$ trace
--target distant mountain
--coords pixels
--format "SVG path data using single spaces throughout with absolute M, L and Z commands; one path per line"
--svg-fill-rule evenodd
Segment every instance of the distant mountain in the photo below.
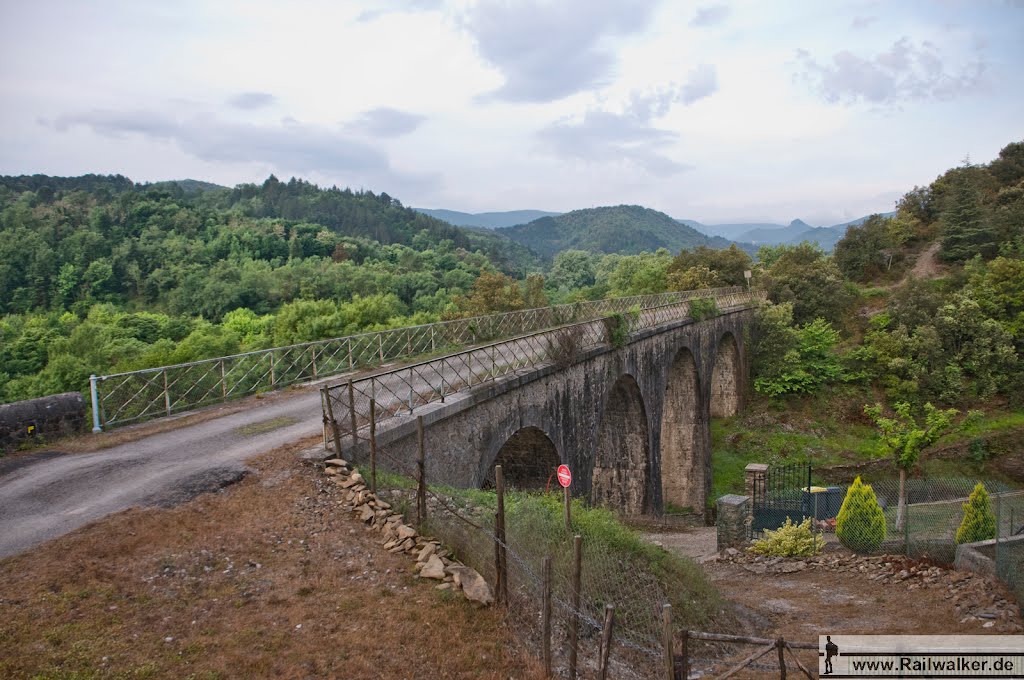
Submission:
M 443 209 L 434 209 L 412 208 L 416 211 L 457 226 L 483 227 L 489 229 L 494 229 L 522 224 L 544 217 L 553 217 L 562 213 L 533 210 L 519 210 L 500 212 L 490 212 L 474 214 Z
M 718 224 L 710 225 L 691 220 L 682 219 L 678 221 L 691 227 L 702 233 L 711 236 L 718 236 L 732 240 L 744 241 L 743 235 L 750 231 L 762 229 L 783 229 L 786 225 L 771 223 L 748 223 Z
M 835 245 L 845 234 L 848 227 L 861 224 L 870 216 L 864 216 L 851 221 L 827 227 L 814 227 L 799 219 L 794 220 L 788 225 L 764 223 L 705 225 L 695 221 L 682 219 L 677 221 L 708 235 L 720 236 L 734 240 L 753 244 L 757 246 L 766 245 L 797 244 L 804 241 L 817 242 L 825 251 L 831 251 Z M 895 212 L 881 213 L 882 217 L 893 217 Z
M 719 237 L 709 237 L 661 212 L 634 205 L 621 205 L 578 210 L 555 216 L 546 216 L 528 223 L 496 230 L 500 234 L 529 247 L 542 256 L 551 257 L 563 250 L 578 249 L 599 253 L 634 254 L 645 251 L 652 252 L 663 246 L 673 253 L 703 245 L 714 248 L 726 248 L 733 242 Z

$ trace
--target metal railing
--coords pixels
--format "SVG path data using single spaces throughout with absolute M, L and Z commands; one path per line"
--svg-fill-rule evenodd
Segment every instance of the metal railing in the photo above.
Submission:
M 462 347 L 574 322 L 590 320 L 636 307 L 646 309 L 688 299 L 741 292 L 742 286 L 698 291 L 687 291 L 582 302 L 460 319 L 304 343 L 155 368 L 91 377 L 90 384 L 94 433 L 106 427 L 161 417 L 303 382 L 350 372 L 375 368 L 400 359 L 451 351 Z
M 411 414 L 416 407 L 436 402 L 444 402 L 447 396 L 518 371 L 550 362 L 572 362 L 573 355 L 612 343 L 610 325 L 604 317 L 531 333 L 387 371 L 323 388 L 321 392 L 325 431 L 325 446 L 332 440 L 358 444 L 359 430 L 369 426 L 372 400 L 376 421 L 403 414 Z M 632 332 L 687 318 L 690 312 L 690 300 L 681 300 L 623 316 Z M 747 308 L 764 300 L 764 292 L 730 291 L 709 291 L 721 313 Z

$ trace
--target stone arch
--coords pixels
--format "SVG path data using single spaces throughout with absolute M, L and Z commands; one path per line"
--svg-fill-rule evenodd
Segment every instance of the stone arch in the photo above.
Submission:
M 709 473 L 702 452 L 702 439 L 700 435 L 700 387 L 696 362 L 691 351 L 685 347 L 678 351 L 669 368 L 666 384 L 661 425 L 660 448 L 662 491 L 664 502 L 680 508 L 688 507 L 699 513 L 704 511 Z
M 597 447 L 592 475 L 591 500 L 596 505 L 602 505 L 627 515 L 643 514 L 651 509 L 652 502 L 648 488 L 650 473 L 650 440 L 643 396 L 634 377 L 627 374 L 617 380 L 607 396 L 597 436 Z
M 741 371 L 739 349 L 735 338 L 732 333 L 727 332 L 719 340 L 712 371 L 710 409 L 710 417 L 727 417 L 735 415 L 739 412 L 740 400 L 740 387 L 739 383 Z
M 543 489 L 560 463 L 560 458 L 556 446 L 542 429 L 528 425 L 518 430 L 509 437 L 499 450 L 497 455 L 485 478 L 484 488 L 493 488 L 495 479 L 494 466 L 501 465 L 506 486 L 515 489 Z

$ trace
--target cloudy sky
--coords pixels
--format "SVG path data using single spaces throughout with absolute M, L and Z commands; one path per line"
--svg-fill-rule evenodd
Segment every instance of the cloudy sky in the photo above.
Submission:
M 228 185 L 296 175 L 322 184 L 385 191 L 409 205 L 475 212 L 531 208 L 562 211 L 599 205 L 638 203 L 679 217 L 714 222 L 804 219 L 817 226 L 892 208 L 899 195 L 965 159 L 986 163 L 1007 143 L 1024 139 L 1024 0 L 904 2 L 684 2 L 680 0 L 374 0 L 239 0 L 152 2 L 141 0 L 0 0 L 0 174 L 122 173 L 139 182 L 191 177 Z

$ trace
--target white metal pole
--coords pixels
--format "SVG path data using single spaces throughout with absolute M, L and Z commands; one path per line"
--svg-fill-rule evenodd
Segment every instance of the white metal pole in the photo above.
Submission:
M 102 432 L 101 422 L 100 424 L 99 403 L 97 385 L 98 377 L 94 374 L 90 376 L 90 386 L 93 422 L 93 427 L 92 432 L 97 433 Z

